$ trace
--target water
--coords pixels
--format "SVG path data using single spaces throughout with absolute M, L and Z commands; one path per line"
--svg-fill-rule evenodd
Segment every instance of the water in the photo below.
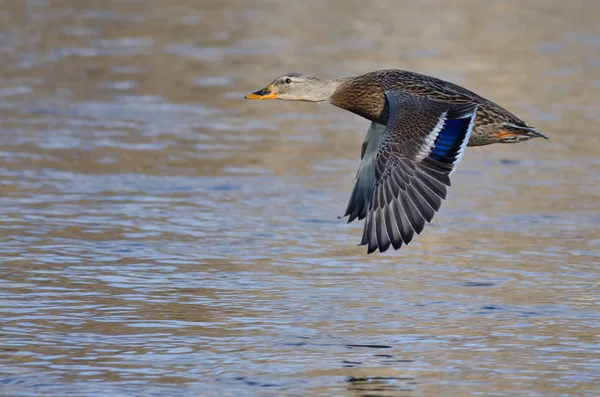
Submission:
M 598 289 L 600 252 L 600 144 L 598 108 L 600 93 L 600 5 L 594 1 L 513 1 L 327 2 L 234 1 L 215 2 L 142 0 L 116 2 L 12 1 L 0 3 L 0 319 L 0 394 L 8 396 L 506 396 L 595 396 L 600 394 L 600 322 Z M 331 106 L 299 103 L 243 101 L 243 94 L 259 89 L 284 72 L 300 71 L 330 78 L 389 67 L 405 68 L 453 80 L 499 102 L 551 136 L 551 140 L 469 149 L 454 178 L 450 194 L 434 221 L 414 243 L 400 251 L 368 256 L 360 246 L 361 225 L 338 220 L 347 203 L 368 122 Z

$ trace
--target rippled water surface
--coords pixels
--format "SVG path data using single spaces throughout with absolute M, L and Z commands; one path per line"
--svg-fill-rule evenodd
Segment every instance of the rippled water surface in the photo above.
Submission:
M 600 396 L 599 278 L 600 274 L 600 4 L 596 1 L 336 1 L 192 1 L 138 0 L 118 1 L 0 0 L 0 394 L 8 396 L 391 396 Z M 300 71 L 329 78 L 391 67 L 413 70 L 455 81 L 495 100 L 551 136 L 551 140 L 469 149 L 454 178 L 449 197 L 434 221 L 414 243 L 398 251 L 366 256 L 365 247 L 357 247 L 362 227 L 339 220 L 349 196 L 368 122 L 332 106 L 303 103 L 243 101 L 243 94 L 260 88 L 284 72 Z

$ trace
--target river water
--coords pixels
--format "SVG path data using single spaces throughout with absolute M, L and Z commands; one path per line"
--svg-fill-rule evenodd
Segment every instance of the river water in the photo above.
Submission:
M 132 0 L 124 1 L 3 0 L 0 9 L 0 396 L 349 396 L 600 396 L 599 280 L 600 244 L 600 3 L 596 1 L 341 1 L 196 1 Z M 348 201 L 368 121 L 331 106 L 277 101 L 244 101 L 243 96 L 289 70 L 330 78 L 383 68 L 404 68 L 452 80 L 500 103 L 551 136 L 550 140 L 469 149 L 454 177 L 449 196 L 433 223 L 411 245 L 398 251 L 366 256 L 366 247 L 357 247 L 363 227 L 338 220 Z

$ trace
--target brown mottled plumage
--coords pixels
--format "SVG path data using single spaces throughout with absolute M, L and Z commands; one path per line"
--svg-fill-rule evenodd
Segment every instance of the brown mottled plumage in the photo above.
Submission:
M 475 126 L 468 146 L 478 146 L 496 143 L 513 143 L 527 140 L 537 136 L 544 136 L 528 125 L 510 112 L 491 101 L 482 97 L 471 91 L 452 83 L 439 79 L 404 70 L 379 70 L 355 77 L 343 78 L 340 86 L 331 98 L 330 103 L 378 123 L 387 125 L 388 111 L 386 105 L 385 90 L 391 90 L 420 95 L 437 101 L 460 104 L 465 103 L 477 104 L 478 108 Z M 496 136 L 505 130 L 511 134 L 505 134 L 503 138 Z M 384 77 L 389 83 L 384 90 L 383 82 Z
M 324 80 L 296 73 L 291 73 L 280 77 L 264 89 L 248 95 L 246 99 L 276 99 L 320 102 L 325 101 L 366 118 L 372 121 L 361 151 L 361 160 L 354 188 L 345 214 L 350 220 L 366 218 L 361 245 L 368 245 L 368 254 L 378 249 L 384 253 L 391 245 L 395 250 L 411 241 L 415 233 L 419 234 L 439 209 L 450 184 L 450 177 L 468 146 L 478 146 L 496 143 L 515 143 L 546 136 L 495 103 L 453 83 L 403 70 L 381 70 L 354 77 L 346 77 L 335 80 Z

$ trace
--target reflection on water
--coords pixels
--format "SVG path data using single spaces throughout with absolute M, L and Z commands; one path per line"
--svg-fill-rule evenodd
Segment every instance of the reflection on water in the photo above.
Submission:
M 167 396 L 462 396 L 476 394 L 502 396 L 597 395 L 600 366 L 598 295 L 600 248 L 598 98 L 600 94 L 600 5 L 592 1 L 493 1 L 363 2 L 329 1 L 325 10 L 321 2 L 235 1 L 169 3 L 161 0 L 115 2 L 15 1 L 2 2 L 0 53 L 0 261 L 0 394 L 13 396 L 148 395 Z M 549 134 L 552 140 L 471 149 L 464 158 L 442 211 L 418 241 L 396 253 L 366 256 L 360 241 L 361 226 L 340 221 L 350 191 L 367 122 L 333 107 L 302 103 L 243 101 L 243 94 L 276 75 L 295 70 L 331 78 L 388 67 L 401 67 L 450 79 L 492 98 Z

